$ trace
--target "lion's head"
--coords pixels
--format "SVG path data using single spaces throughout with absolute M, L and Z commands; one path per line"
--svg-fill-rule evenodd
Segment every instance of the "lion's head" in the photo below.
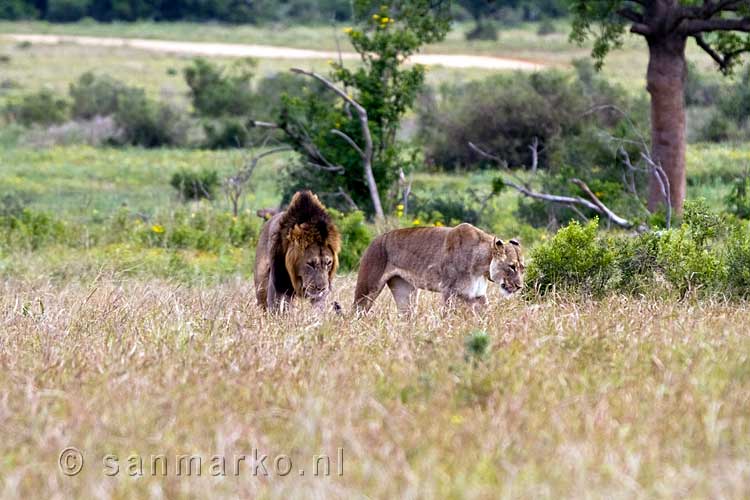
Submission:
M 525 268 L 522 255 L 520 243 L 516 239 L 511 239 L 508 244 L 496 238 L 493 245 L 493 253 L 489 273 L 490 280 L 498 284 L 501 289 L 501 293 L 505 296 L 509 296 L 519 291 L 523 286 L 523 273 Z
M 287 271 L 296 295 L 310 300 L 314 303 L 321 303 L 331 290 L 331 285 L 338 266 L 338 256 L 341 244 L 340 235 L 330 216 L 316 196 L 308 191 L 302 191 L 294 195 L 281 224 L 281 230 L 285 255 L 284 260 Z

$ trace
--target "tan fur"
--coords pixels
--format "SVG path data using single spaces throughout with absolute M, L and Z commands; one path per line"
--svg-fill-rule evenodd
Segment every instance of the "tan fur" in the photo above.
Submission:
M 486 304 L 486 291 L 488 279 L 500 285 L 504 293 L 511 294 L 522 288 L 523 262 L 520 244 L 515 240 L 506 243 L 465 222 L 454 228 L 431 227 L 400 229 L 386 233 L 375 239 L 366 251 L 361 261 L 354 301 L 355 309 L 359 312 L 367 312 L 386 284 L 390 288 L 400 312 L 409 312 L 412 308 L 416 289 L 422 289 L 441 293 L 448 304 L 457 298 L 468 303 Z
M 308 298 L 315 303 L 321 303 L 330 291 L 332 282 L 338 267 L 338 256 L 341 245 L 340 235 L 327 212 L 316 196 L 308 191 L 302 191 L 295 194 L 288 208 L 270 218 L 263 226 L 256 250 L 256 255 L 254 279 L 258 304 L 264 308 L 280 309 L 295 296 Z

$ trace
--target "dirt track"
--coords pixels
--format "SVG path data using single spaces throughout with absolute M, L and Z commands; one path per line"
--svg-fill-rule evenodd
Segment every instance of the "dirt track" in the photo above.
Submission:
M 302 60 L 317 59 L 338 59 L 339 53 L 330 51 L 320 51 L 261 45 L 191 42 L 185 42 L 149 39 L 140 39 L 55 35 L 23 34 L 9 34 L 3 36 L 18 42 L 25 41 L 40 44 L 57 44 L 68 43 L 88 46 L 109 47 L 123 47 L 156 52 L 210 56 L 237 57 L 252 57 L 256 58 Z M 462 55 L 419 54 L 410 58 L 410 62 L 420 64 L 453 68 L 476 68 L 492 70 L 521 70 L 532 71 L 542 68 L 542 65 L 526 61 L 486 56 Z M 342 53 L 341 57 L 346 60 L 355 60 L 360 57 L 354 53 Z

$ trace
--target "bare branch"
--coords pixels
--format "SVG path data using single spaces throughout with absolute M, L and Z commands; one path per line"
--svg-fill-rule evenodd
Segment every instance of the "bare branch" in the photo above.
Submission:
M 338 95 L 353 107 L 359 116 L 362 132 L 365 142 L 365 147 L 361 148 L 365 174 L 365 179 L 369 189 L 375 213 L 377 218 L 384 219 L 384 214 L 372 168 L 373 146 L 372 138 L 369 127 L 368 115 L 366 109 L 351 97 L 343 90 L 324 77 L 314 72 L 303 70 L 299 68 L 291 68 L 292 72 L 308 76 L 318 80 Z
M 337 129 L 332 129 L 331 132 L 333 134 L 343 138 L 353 149 L 355 149 L 362 159 L 365 159 L 365 154 L 352 138 L 343 132 Z
M 579 179 L 574 178 L 571 181 L 582 189 L 589 197 L 599 209 L 600 213 L 604 213 L 612 221 L 619 226 L 627 228 L 632 227 L 631 223 L 625 219 L 618 216 L 607 207 L 590 189 L 587 184 Z
M 579 197 L 555 195 L 544 193 L 536 192 L 530 189 L 510 181 L 503 180 L 504 184 L 515 189 L 525 196 L 532 198 L 550 202 L 568 205 L 576 205 L 583 206 L 609 218 L 614 223 L 624 228 L 630 228 L 634 225 L 623 218 L 618 216 L 604 205 L 604 210 L 596 204 L 588 200 Z
M 270 122 L 261 121 L 255 120 L 249 120 L 248 124 L 252 127 L 267 128 L 277 129 L 280 128 L 277 124 Z

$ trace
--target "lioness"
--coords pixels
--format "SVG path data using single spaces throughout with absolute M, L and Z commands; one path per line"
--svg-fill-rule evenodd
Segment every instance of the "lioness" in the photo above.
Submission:
M 410 313 L 416 289 L 424 289 L 442 293 L 445 302 L 450 303 L 455 299 L 460 299 L 470 304 L 486 304 L 487 280 L 497 283 L 505 296 L 509 296 L 522 288 L 524 266 L 519 241 L 510 240 L 509 245 L 466 222 L 453 228 L 432 227 L 400 229 L 383 234 L 373 241 L 362 258 L 356 287 L 354 307 L 357 312 L 364 313 L 368 311 L 386 284 L 390 287 L 400 313 Z
M 294 195 L 288 208 L 270 218 L 263 226 L 256 251 L 254 280 L 258 304 L 265 309 L 280 310 L 296 296 L 308 299 L 316 306 L 322 305 L 331 289 L 332 280 L 336 273 L 341 242 L 340 234 L 326 210 L 315 195 L 308 191 L 300 191 Z

